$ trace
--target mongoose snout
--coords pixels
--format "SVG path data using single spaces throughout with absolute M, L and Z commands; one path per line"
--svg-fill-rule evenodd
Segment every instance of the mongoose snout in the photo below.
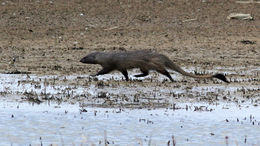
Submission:
M 96 64 L 95 60 L 95 56 L 96 58 L 97 53 L 92 53 L 84 57 L 80 60 L 81 63 L 92 64 Z

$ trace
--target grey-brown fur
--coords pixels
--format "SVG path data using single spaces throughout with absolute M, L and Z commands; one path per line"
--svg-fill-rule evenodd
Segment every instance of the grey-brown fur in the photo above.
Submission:
M 158 54 L 158 53 L 147 50 L 142 50 L 138 51 L 133 51 L 111 52 L 97 52 L 91 53 L 85 57 L 80 60 L 80 62 L 90 64 L 99 64 L 104 68 L 95 75 L 101 75 L 106 74 L 114 70 L 118 70 L 119 71 L 123 74 L 127 81 L 129 80 L 128 74 L 127 71 L 129 69 L 138 68 L 140 69 L 142 73 L 137 75 L 134 76 L 136 77 L 143 77 L 148 75 L 150 70 L 154 70 L 166 76 L 172 81 L 174 81 L 173 80 L 167 69 L 170 69 L 178 72 L 184 75 L 196 78 L 217 78 L 223 81 L 229 83 L 223 74 L 207 75 L 197 75 L 190 73 L 186 72 L 180 68 L 180 67 L 175 64 L 166 56 L 162 54 Z

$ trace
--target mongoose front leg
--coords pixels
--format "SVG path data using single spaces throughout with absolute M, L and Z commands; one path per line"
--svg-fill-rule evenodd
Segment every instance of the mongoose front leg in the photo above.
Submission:
M 127 82 L 128 81 L 129 81 L 128 73 L 127 70 L 122 70 L 124 71 L 120 71 L 124 76 Z
M 93 76 L 96 76 L 106 74 L 112 71 L 112 69 L 108 68 L 103 68 L 103 69 L 98 72 L 98 73 Z
M 144 72 L 141 73 L 143 74 L 133 75 L 136 77 L 143 77 L 148 75 L 148 71 Z
M 148 73 L 141 73 L 143 74 L 133 75 L 136 77 L 144 77 L 148 75 Z
M 149 73 L 148 74 L 149 71 L 145 69 L 140 69 L 142 73 L 142 74 L 133 75 L 136 77 L 143 77 L 148 75 Z

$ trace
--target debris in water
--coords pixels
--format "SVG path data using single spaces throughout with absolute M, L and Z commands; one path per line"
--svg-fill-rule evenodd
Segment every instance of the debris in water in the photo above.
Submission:
M 236 13 L 232 13 L 226 17 L 228 18 L 226 19 L 231 19 L 246 20 L 253 20 L 253 18 L 250 14 Z
M 245 40 L 241 40 L 243 41 L 239 41 L 244 44 L 248 44 L 253 45 L 251 44 L 256 44 L 256 42 L 255 41 Z

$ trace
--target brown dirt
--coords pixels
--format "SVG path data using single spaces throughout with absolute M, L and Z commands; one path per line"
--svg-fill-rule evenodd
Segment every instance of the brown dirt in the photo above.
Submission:
M 89 0 L 85 1 L 79 0 L 66 1 L 60 0 L 55 0 L 51 1 L 1 1 L 0 10 L 0 73 L 12 72 L 16 70 L 22 72 L 43 75 L 57 74 L 58 75 L 77 75 L 90 74 L 94 73 L 101 68 L 96 65 L 88 65 L 82 64 L 78 61 L 90 52 L 95 51 L 107 51 L 124 49 L 128 50 L 147 49 L 151 49 L 166 55 L 170 57 L 175 62 L 186 69 L 194 70 L 198 72 L 222 72 L 227 73 L 228 78 L 233 81 L 243 79 L 245 84 L 249 85 L 251 84 L 255 85 L 260 84 L 260 8 L 260 4 L 256 3 L 246 4 L 237 3 L 233 0 L 229 1 L 198 0 L 187 1 L 181 0 L 173 1 L 163 0 L 146 1 L 142 0 L 130 1 L 95 1 Z M 233 12 L 244 13 L 249 13 L 253 16 L 254 20 L 228 20 L 227 16 Z M 242 40 L 249 40 L 252 44 L 243 43 Z M 194 80 L 188 80 L 192 83 L 188 86 L 193 86 Z M 14 57 L 16 61 L 12 63 Z M 188 82 L 185 80 L 179 82 Z
M 17 1 L 2 1 L 0 8 L 1 19 L 0 24 L 0 44 L 1 50 L 0 63 L 0 71 L 5 72 L 14 69 L 9 64 L 13 57 L 18 57 L 15 67 L 21 71 L 27 71 L 38 74 L 74 74 L 89 73 L 89 68 L 93 69 L 93 66 L 86 66 L 78 62 L 80 58 L 92 51 L 101 50 L 109 51 L 120 48 L 126 48 L 127 50 L 140 49 L 153 49 L 170 57 L 181 65 L 186 66 L 195 63 L 195 65 L 205 67 L 215 65 L 224 67 L 246 66 L 250 65 L 255 66 L 260 66 L 260 49 L 259 45 L 260 39 L 260 4 L 238 4 L 233 1 L 219 1 L 206 0 L 206 2 L 198 1 L 135 1 L 131 2 L 125 1 L 86 1 L 76 0 L 65 2 L 62 0 L 54 1 L 27 1 L 23 2 Z M 232 20 L 228 20 L 226 17 L 233 12 L 249 13 L 254 17 L 254 21 Z M 250 45 L 246 45 L 239 42 L 243 40 L 248 40 L 255 41 L 257 44 Z

